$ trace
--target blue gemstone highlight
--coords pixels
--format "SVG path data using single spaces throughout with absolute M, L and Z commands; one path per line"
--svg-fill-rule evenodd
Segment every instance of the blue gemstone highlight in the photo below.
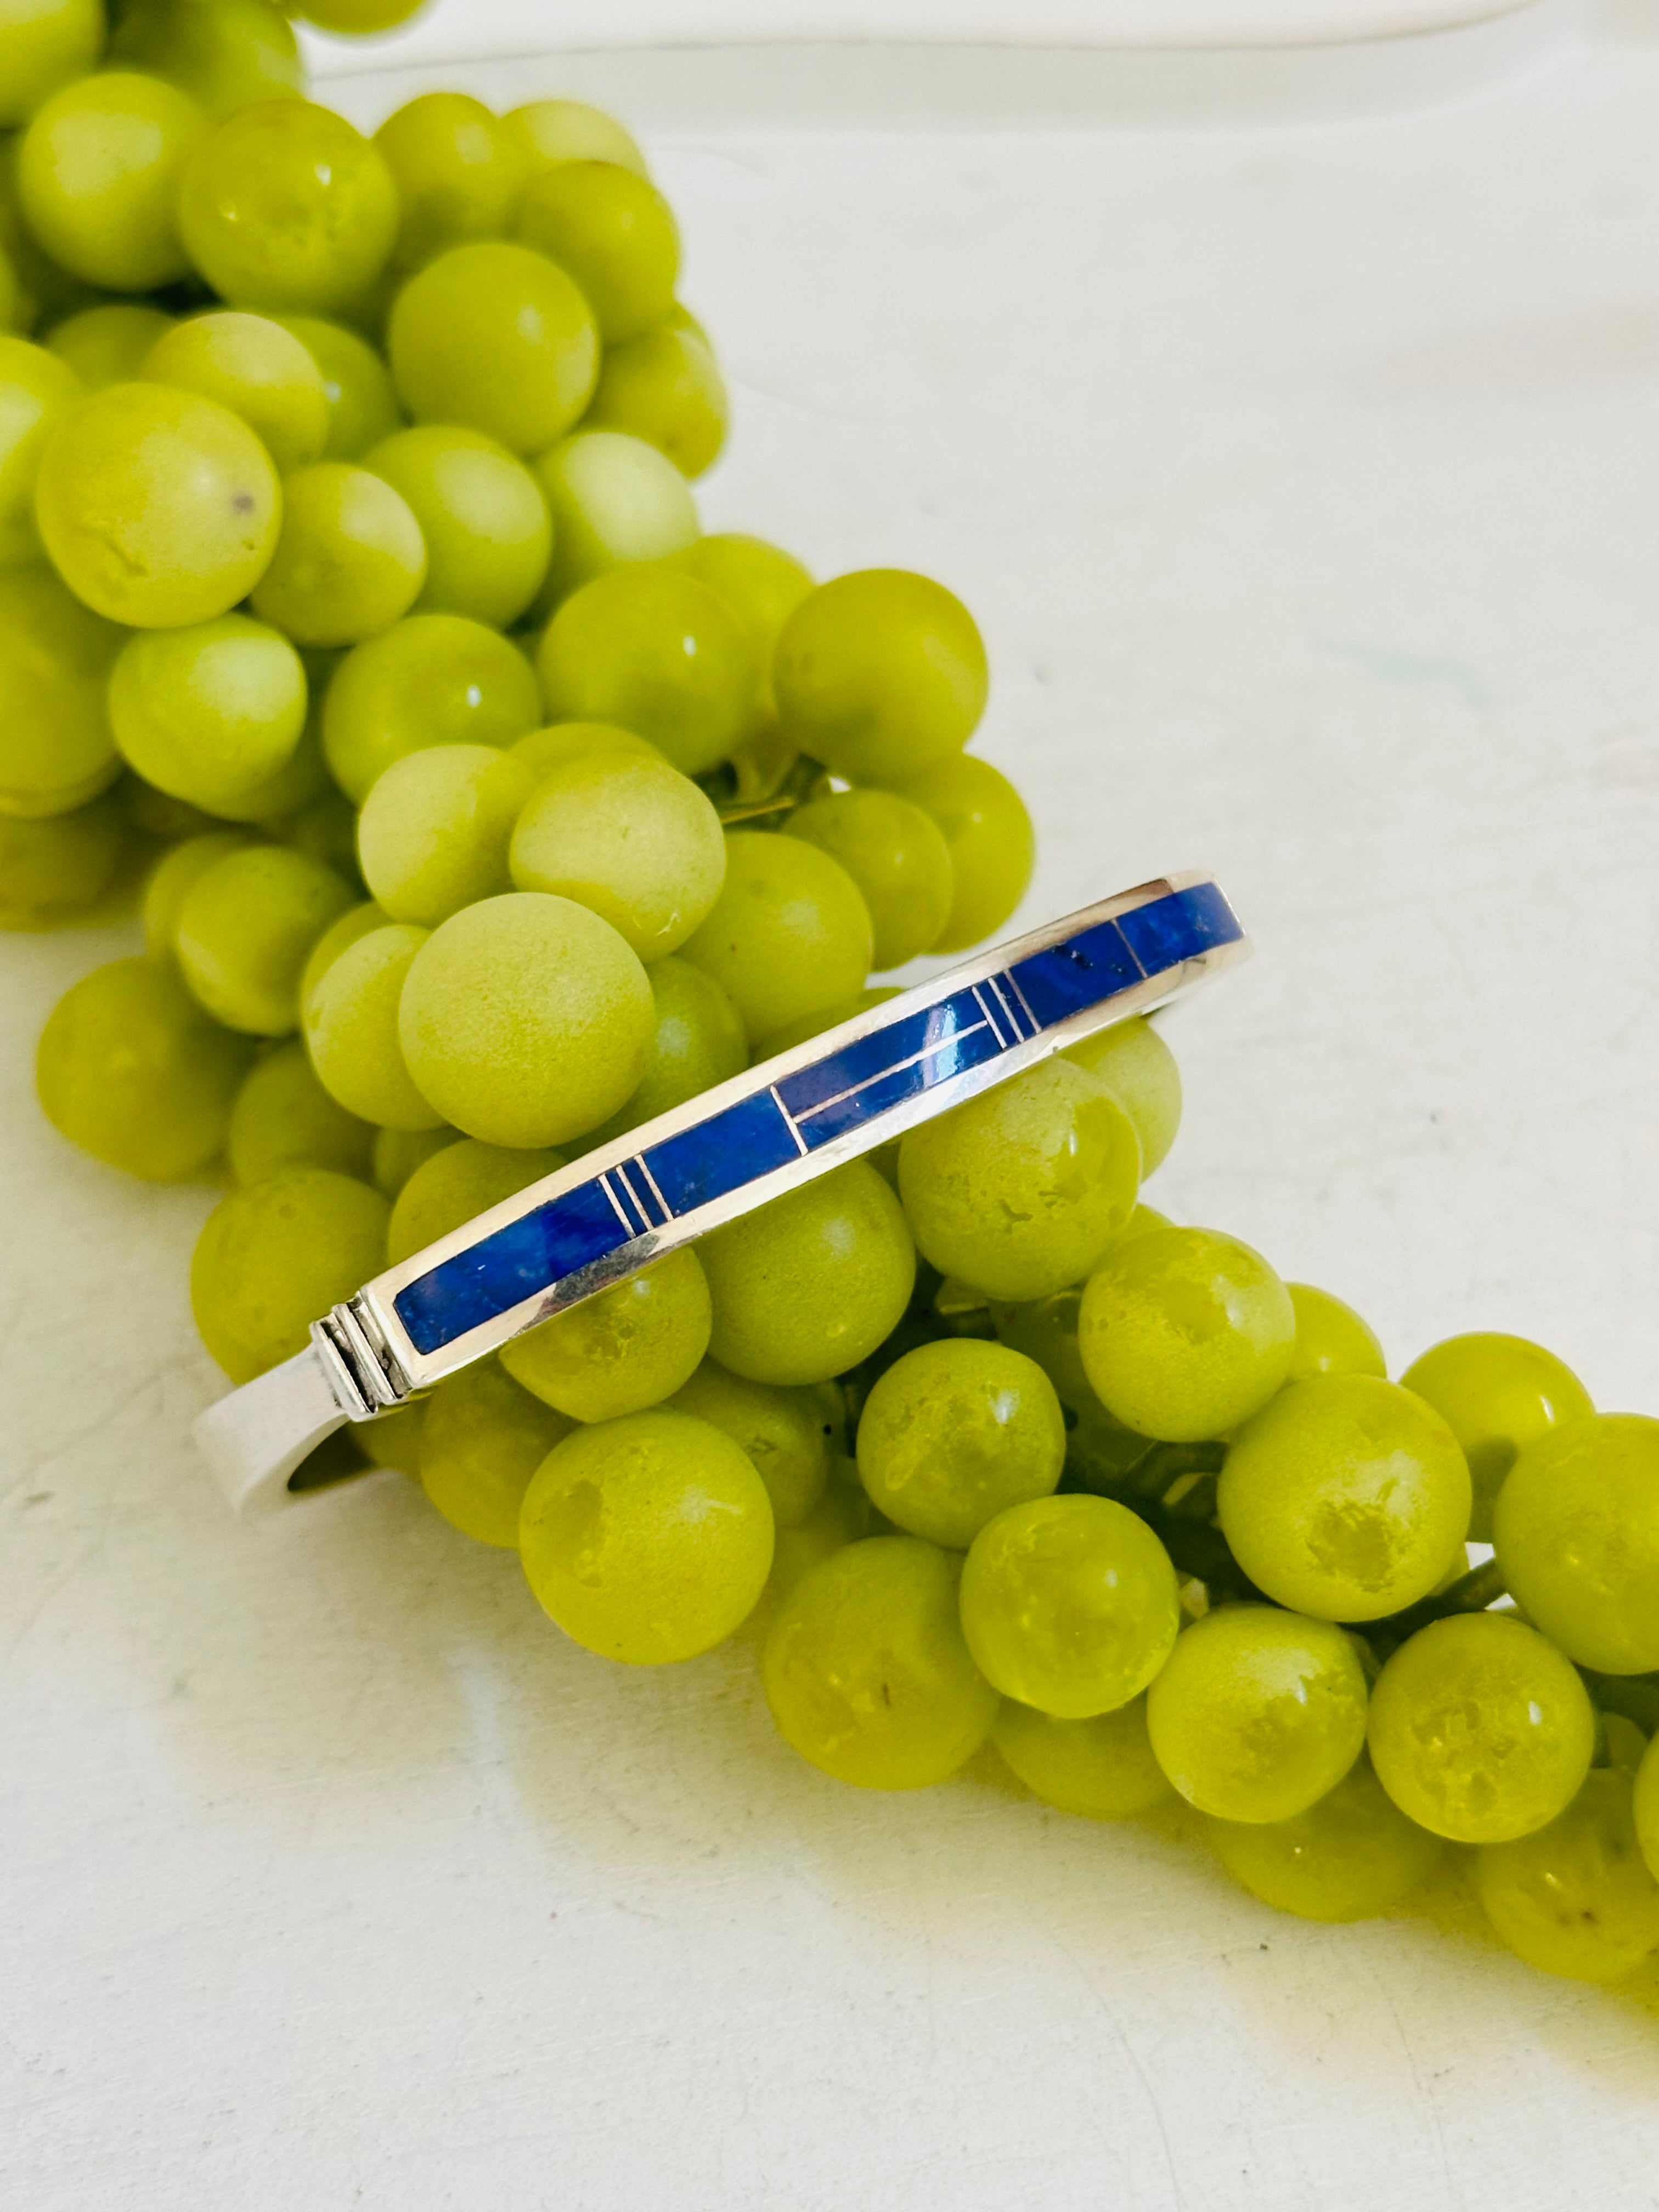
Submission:
M 1071 1015 L 1098 1005 L 1145 980 L 1145 970 L 1136 960 L 1115 921 L 1108 921 L 1017 963 L 1011 971 L 1037 1022 L 1044 1028 L 1054 1026 Z
M 801 1131 L 810 1148 L 814 1150 L 891 1108 L 936 1087 L 968 1069 L 998 1057 L 1007 1048 L 999 1044 L 989 1025 L 982 1024 L 977 1030 L 947 1041 L 938 1052 L 871 1079 L 858 1090 L 830 1103 L 801 1120 Z
M 769 1091 L 763 1091 L 662 1142 L 641 1154 L 672 1217 L 681 1216 L 741 1188 L 762 1176 L 800 1158 L 803 1149 L 782 1109 Z
M 555 1199 L 409 1284 L 395 1297 L 395 1311 L 417 1351 L 427 1355 L 632 1241 L 597 1179 Z
M 984 1025 L 987 1017 L 970 990 L 963 990 L 937 1005 L 904 1017 L 782 1079 L 775 1087 L 790 1115 L 800 1118 L 825 1103 L 891 1069 L 896 1063 L 947 1045 L 961 1032 Z
M 1149 975 L 1158 974 L 1218 945 L 1238 939 L 1243 932 L 1216 885 L 1205 884 L 1177 893 L 1120 917 L 1119 926 L 1126 940 Z

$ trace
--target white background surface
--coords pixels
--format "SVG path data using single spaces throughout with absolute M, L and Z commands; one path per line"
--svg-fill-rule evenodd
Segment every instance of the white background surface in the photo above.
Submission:
M 29 1102 L 30 1042 L 56 994 L 127 936 L 84 933 L 0 944 L 0 1188 L 8 1253 L 1 1294 L 0 2202 L 35 2212 L 543 2208 L 590 2212 L 1630 2212 L 1659 2204 L 1659 1978 L 1612 1995 L 1536 1978 L 1486 1940 L 1453 1882 L 1429 1911 L 1345 1931 L 1282 1920 L 1234 1891 L 1173 1831 L 1100 1829 L 1048 1813 L 981 1774 L 908 1798 L 845 1791 L 794 1760 L 773 1736 L 743 1648 L 661 1674 L 609 1668 L 540 1620 L 510 1559 L 471 1547 L 386 1477 L 256 1528 L 228 1522 L 185 1442 L 189 1419 L 221 1387 L 188 1324 L 187 1255 L 212 1194 L 130 1186 L 58 1144 Z M 1556 1346 L 1607 1407 L 1659 1411 L 1659 1012 L 1656 205 L 1659 50 L 1590 51 L 1464 104 L 1336 128 L 1195 132 L 654 129 L 650 149 L 689 236 L 688 295 L 724 343 L 738 428 L 702 499 L 708 522 L 775 533 L 825 573 L 872 562 L 918 564 L 960 589 L 983 622 L 997 679 L 982 744 L 1029 792 L 1043 840 L 1032 921 L 1170 866 L 1214 864 L 1257 934 L 1259 959 L 1170 1019 L 1190 1096 L 1187 1130 L 1152 1194 L 1176 1216 L 1230 1228 L 1368 1312 L 1399 1364 L 1451 1329 L 1509 1327 Z

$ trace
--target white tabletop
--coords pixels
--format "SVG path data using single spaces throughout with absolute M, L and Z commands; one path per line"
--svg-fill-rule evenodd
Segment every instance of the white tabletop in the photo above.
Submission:
M 189 1419 L 221 1385 L 189 1325 L 187 1258 L 213 1193 L 126 1184 L 58 1143 L 29 1099 L 31 1039 L 57 994 L 130 932 L 0 943 L 0 1405 L 3 1406 L 0 2201 L 34 2212 L 1634 2212 L 1659 2202 L 1659 1973 L 1616 1995 L 1535 1977 L 1485 1937 L 1454 1881 L 1423 1911 L 1344 1931 L 1283 1919 L 1238 1893 L 1174 1829 L 1097 1827 L 1048 1813 L 983 1773 L 908 1797 L 846 1790 L 795 1760 L 772 1733 L 744 1646 L 664 1672 L 619 1670 L 570 1647 L 536 1612 L 511 1558 L 468 1546 L 398 1478 L 378 1477 L 261 1526 L 231 1522 L 185 1442 Z M 1603 1406 L 1659 1411 L 1659 899 L 1657 195 L 1659 49 L 1588 50 L 1468 102 L 1329 129 L 1168 132 L 655 126 L 649 148 L 689 236 L 688 296 L 724 343 L 738 428 L 701 497 L 708 523 L 775 533 L 819 569 L 908 562 L 942 575 L 979 613 L 996 671 L 983 745 L 1029 792 L 1042 842 L 1030 921 L 1173 866 L 1217 867 L 1257 937 L 1259 958 L 1170 1018 L 1188 1085 L 1188 1127 L 1150 1195 L 1179 1218 L 1229 1228 L 1368 1313 L 1399 1366 L 1442 1334 L 1488 1325 L 1536 1334 L 1577 1367 Z M 385 88 L 346 93 L 368 121 Z

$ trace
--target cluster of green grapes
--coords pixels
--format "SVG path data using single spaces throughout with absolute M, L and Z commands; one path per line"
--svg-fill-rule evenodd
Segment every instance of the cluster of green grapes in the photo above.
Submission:
M 20 927 L 95 911 L 141 852 L 146 951 L 77 982 L 41 1036 L 40 1097 L 56 1127 L 100 1159 L 151 1179 L 230 1172 L 193 1261 L 192 1303 L 208 1349 L 241 1382 L 302 1348 L 310 1322 L 375 1274 L 566 1162 L 874 1001 L 870 974 L 979 941 L 1008 920 L 1030 874 L 1030 823 L 1007 781 L 964 750 L 986 702 L 985 653 L 966 610 L 926 578 L 877 569 L 817 585 L 792 556 L 750 537 L 702 535 L 690 484 L 720 448 L 726 405 L 709 340 L 678 300 L 678 234 L 636 144 L 612 118 L 564 100 L 497 116 L 459 94 L 416 99 L 369 141 L 302 97 L 289 26 L 268 0 L 131 0 L 109 31 L 94 0 L 29 0 L 0 14 L 0 911 Z M 1544 1349 L 1504 1335 L 1454 1338 L 1394 1381 L 1359 1316 L 1222 1233 L 1176 1225 L 1139 1200 L 1181 1119 L 1180 1078 L 1157 1030 L 1129 1020 L 530 1331 L 366 1433 L 465 1534 L 519 1553 L 536 1599 L 578 1644 L 629 1663 L 680 1662 L 746 1632 L 781 1735 L 827 1774 L 876 1789 L 939 1783 L 989 1745 L 1038 1798 L 1103 1820 L 1185 1801 L 1232 1875 L 1280 1909 L 1335 1921 L 1390 1910 L 1460 1849 L 1499 1936 L 1547 1970 L 1613 1981 L 1659 1945 L 1659 1421 L 1596 1413 L 1578 1381 Z M 315 20 L 375 28 L 402 10 L 330 3 Z

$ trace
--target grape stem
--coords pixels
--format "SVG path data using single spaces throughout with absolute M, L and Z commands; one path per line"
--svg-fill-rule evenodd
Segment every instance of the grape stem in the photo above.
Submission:
M 1495 1557 L 1474 1568 L 1445 1588 L 1399 1613 L 1379 1621 L 1364 1632 L 1373 1642 L 1381 1638 L 1391 1650 L 1433 1621 L 1461 1613 L 1486 1610 L 1508 1593 L 1503 1571 Z

